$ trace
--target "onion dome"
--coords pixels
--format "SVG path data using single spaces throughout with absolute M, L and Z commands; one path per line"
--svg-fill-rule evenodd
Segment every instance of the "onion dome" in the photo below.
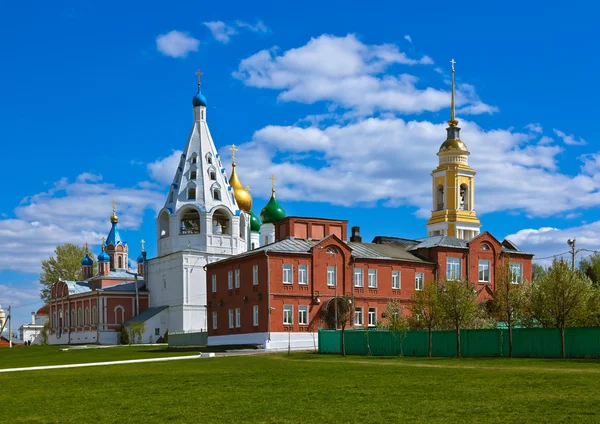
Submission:
M 132 268 L 132 264 L 131 260 L 128 259 L 127 264 L 128 269 L 131 269 Z
M 193 97 L 193 106 L 196 107 L 201 106 L 206 107 L 206 98 L 199 90 L 197 94 Z
M 82 259 L 81 264 L 83 266 L 93 266 L 93 260 L 90 258 L 88 253 L 86 253 L 85 257 Z
M 138 264 L 142 264 L 144 261 L 143 255 L 141 253 L 137 258 L 137 262 Z
M 49 316 L 49 306 L 47 305 L 45 305 L 38 309 L 38 310 L 35 315 L 38 316 Z
M 261 222 L 260 220 L 252 210 L 250 210 L 250 226 L 251 232 L 259 232 L 260 230 Z
M 98 257 L 98 261 L 101 262 L 110 262 L 110 257 L 105 251 L 103 245 L 103 249 L 102 251 Z
M 236 168 L 235 156 L 235 152 L 238 150 L 233 143 L 230 149 L 232 152 L 232 172 L 231 176 L 229 180 L 229 185 L 233 188 L 234 192 L 234 196 L 237 204 L 240 209 L 246 212 L 250 212 L 252 205 L 252 198 L 249 192 L 249 188 L 244 188 L 237 175 Z
M 277 201 L 275 197 L 275 186 L 274 182 L 276 178 L 273 174 L 270 178 L 272 182 L 272 195 L 267 205 L 261 210 L 260 218 L 263 224 L 275 223 L 286 217 L 285 211 Z

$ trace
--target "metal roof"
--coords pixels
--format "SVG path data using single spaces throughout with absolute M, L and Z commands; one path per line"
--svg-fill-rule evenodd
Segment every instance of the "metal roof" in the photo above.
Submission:
M 151 318 L 168 307 L 166 304 L 165 306 L 151 307 L 146 309 L 145 311 L 138 315 L 130 319 L 124 323 L 125 325 L 129 323 L 138 322 L 144 322 Z
M 457 238 L 444 235 L 438 235 L 424 238 L 418 240 L 419 244 L 413 246 L 408 250 L 414 250 L 422 248 L 445 247 L 464 249 L 468 249 L 467 241 Z
M 124 283 L 112 285 L 101 289 L 98 289 L 105 292 L 116 291 L 135 291 L 135 282 L 124 282 Z M 145 285 L 145 281 L 139 280 L 137 283 L 138 291 L 145 291 L 146 289 Z

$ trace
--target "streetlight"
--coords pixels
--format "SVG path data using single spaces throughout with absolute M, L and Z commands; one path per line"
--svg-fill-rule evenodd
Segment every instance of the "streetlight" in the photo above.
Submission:
M 576 248 L 576 240 L 574 237 L 573 239 L 569 239 L 567 240 L 567 244 L 571 247 L 572 263 L 572 270 L 576 269 L 575 268 L 575 264 Z
M 126 270 L 125 271 L 126 273 L 135 276 L 135 287 L 136 303 L 136 307 L 135 316 L 139 315 L 139 303 L 138 284 L 138 280 L 139 274 Z

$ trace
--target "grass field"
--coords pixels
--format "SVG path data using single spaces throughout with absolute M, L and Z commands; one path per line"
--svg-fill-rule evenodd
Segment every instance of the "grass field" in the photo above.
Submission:
M 82 422 L 111 423 L 134 422 L 211 422 L 326 423 L 342 422 L 505 423 L 600 422 L 600 363 L 596 361 L 569 361 L 526 359 L 453 359 L 341 357 L 296 353 L 214 358 L 184 361 L 0 374 L 0 404 L 7 422 Z M 118 352 L 119 357 L 142 355 L 154 357 L 165 352 L 150 353 L 147 348 L 132 347 L 91 351 L 88 355 L 94 362 L 107 351 Z M 3 367 L 22 366 L 22 361 L 2 350 L 0 358 Z M 58 351 L 46 351 L 46 362 L 56 362 Z M 44 361 L 38 356 L 36 366 Z

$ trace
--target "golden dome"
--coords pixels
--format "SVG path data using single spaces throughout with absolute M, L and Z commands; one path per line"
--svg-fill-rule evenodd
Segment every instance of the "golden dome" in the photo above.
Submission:
M 245 189 L 239 179 L 236 172 L 236 165 L 234 161 L 232 164 L 232 172 L 231 176 L 229 180 L 229 185 L 233 188 L 234 192 L 235 199 L 240 209 L 246 212 L 250 212 L 252 205 L 252 198 L 248 190 Z
M 452 138 L 444 141 L 439 150 L 439 153 L 442 153 L 450 151 L 461 151 L 468 152 L 467 146 L 464 142 L 457 138 Z

